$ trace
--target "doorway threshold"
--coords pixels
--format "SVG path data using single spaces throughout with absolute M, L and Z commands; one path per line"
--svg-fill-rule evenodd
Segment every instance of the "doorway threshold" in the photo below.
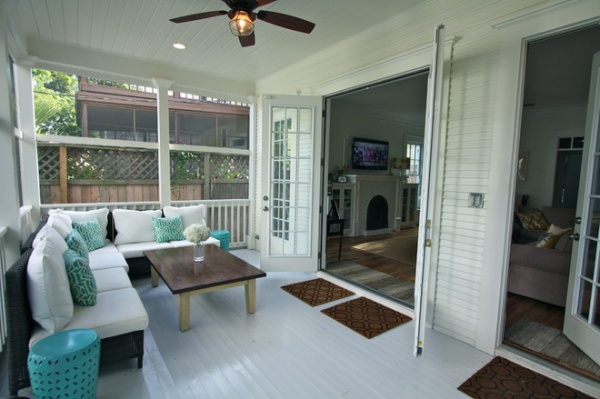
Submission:
M 321 270 L 316 273 L 316 276 L 324 279 L 351 291 L 355 293 L 356 295 L 365 297 L 381 304 L 406 315 L 414 319 L 414 309 L 402 303 L 396 299 L 383 294 L 367 287 L 358 284 L 348 279 L 336 275 L 325 270 Z
M 553 362 L 549 361 L 507 344 L 503 344 L 496 349 L 495 355 L 507 359 L 566 385 L 594 397 L 600 398 L 600 382 L 594 380 L 581 374 L 561 366 Z

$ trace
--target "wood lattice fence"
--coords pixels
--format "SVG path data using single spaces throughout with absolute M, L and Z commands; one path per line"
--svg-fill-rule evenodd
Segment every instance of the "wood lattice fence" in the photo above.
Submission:
M 159 200 L 158 175 L 158 155 L 157 150 L 111 148 L 103 147 L 52 145 L 38 143 L 38 160 L 40 183 L 41 204 L 117 202 L 146 202 Z M 206 153 L 176 152 L 172 151 L 170 155 L 172 200 L 249 199 L 248 184 L 249 156 Z

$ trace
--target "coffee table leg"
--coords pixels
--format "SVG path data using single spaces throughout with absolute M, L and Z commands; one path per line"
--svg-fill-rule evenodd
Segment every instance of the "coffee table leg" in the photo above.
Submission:
M 187 331 L 189 328 L 190 303 L 190 293 L 183 293 L 178 295 L 179 309 L 179 319 L 180 331 Z
M 246 305 L 247 309 L 247 313 L 251 314 L 255 312 L 256 308 L 256 280 L 252 279 L 250 280 L 249 280 L 245 286 Z
M 158 285 L 158 274 L 154 268 L 155 267 L 151 266 L 151 283 L 152 287 L 157 287 Z

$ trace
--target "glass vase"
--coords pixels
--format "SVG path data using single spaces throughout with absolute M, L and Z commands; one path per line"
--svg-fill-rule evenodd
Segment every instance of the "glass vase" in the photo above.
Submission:
M 203 261 L 204 257 L 203 248 L 203 243 L 201 242 L 199 243 L 195 243 L 194 246 L 194 261 Z

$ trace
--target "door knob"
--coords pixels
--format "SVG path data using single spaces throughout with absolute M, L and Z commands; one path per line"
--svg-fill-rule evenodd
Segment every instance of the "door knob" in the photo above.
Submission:
M 268 196 L 264 195 L 266 196 L 263 196 L 263 200 L 266 201 L 268 200 Z
M 262 210 L 264 211 L 268 211 L 269 208 L 266 206 L 264 206 Z
M 575 233 L 570 235 L 569 234 L 569 238 L 575 241 L 579 241 L 580 237 L 579 233 Z

